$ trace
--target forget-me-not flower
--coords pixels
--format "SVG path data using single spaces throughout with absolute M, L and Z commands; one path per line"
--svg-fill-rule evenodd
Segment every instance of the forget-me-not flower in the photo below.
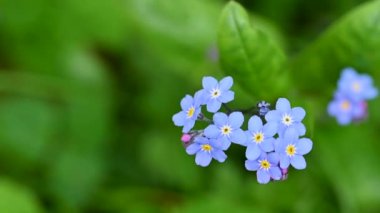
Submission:
M 369 75 L 365 74 L 359 74 L 352 68 L 345 68 L 342 72 L 341 76 L 338 82 L 338 90 L 339 92 L 344 94 L 345 96 L 353 101 L 358 102 L 360 101 L 372 99 L 376 97 L 378 93 L 377 89 L 373 86 L 372 78 Z
M 199 114 L 201 113 L 201 102 L 202 94 L 199 90 L 196 94 L 195 92 L 194 99 L 191 95 L 187 95 L 182 99 L 180 103 L 182 111 L 179 112 L 172 117 L 173 123 L 177 126 L 183 126 L 183 128 L 182 132 L 185 133 L 189 132 L 194 126 Z
M 275 180 L 280 180 L 282 176 L 281 170 L 278 166 L 279 160 L 277 153 L 269 153 L 271 154 L 262 153 L 258 159 L 256 160 L 246 160 L 245 162 L 245 166 L 248 171 L 257 171 L 257 179 L 259 183 L 264 184 L 268 183 L 269 182 L 271 178 Z
M 305 134 L 306 133 L 306 129 L 302 121 L 305 116 L 306 113 L 304 109 L 300 107 L 297 107 L 291 108 L 290 102 L 285 98 L 279 98 L 276 103 L 276 109 L 274 110 L 269 111 L 265 116 L 265 118 L 268 123 L 272 122 L 276 122 L 278 125 L 278 133 L 281 137 L 284 134 L 287 129 L 292 128 L 296 129 L 299 135 L 301 136 Z
M 213 124 L 209 125 L 204 131 L 204 135 L 209 138 L 216 138 L 220 139 L 220 142 L 223 148 L 226 149 L 230 146 L 231 142 L 239 144 L 245 144 L 246 136 L 244 132 L 241 128 L 242 123 L 243 125 L 244 117 L 241 112 L 233 112 L 228 117 L 225 113 L 219 112 L 214 114 L 213 119 Z
M 211 139 L 201 136 L 199 136 L 194 139 L 194 143 L 190 145 L 186 148 L 186 152 L 190 155 L 192 155 L 196 154 L 195 161 L 197 165 L 204 167 L 208 166 L 213 158 L 221 163 L 225 161 L 227 157 L 223 150 L 224 150 L 220 145 L 220 144 L 217 139 Z
M 298 134 L 295 129 L 289 129 L 284 136 L 277 139 L 278 141 L 276 145 L 276 153 L 278 153 L 280 158 L 280 168 L 285 169 L 292 165 L 296 169 L 300 170 L 306 168 L 306 162 L 303 156 L 311 151 L 312 147 L 312 141 L 307 138 L 299 138 Z
M 249 119 L 248 126 L 248 130 L 244 132 L 246 133 L 247 137 L 246 143 L 243 145 L 247 146 L 246 155 L 247 159 L 252 160 L 256 159 L 263 153 L 270 152 L 274 150 L 274 144 L 275 140 L 273 137 L 277 132 L 277 123 L 273 122 L 267 123 L 263 125 L 261 118 L 255 115 Z
M 366 102 L 362 101 L 360 102 L 351 100 L 348 97 L 341 93 L 336 93 L 333 100 L 329 103 L 328 108 L 328 112 L 330 116 L 335 116 L 339 124 L 344 125 L 350 124 L 352 120 L 359 120 L 365 117 L 367 112 Z
M 203 103 L 207 105 L 207 110 L 210 112 L 216 112 L 221 108 L 221 104 L 229 102 L 233 100 L 234 98 L 234 92 L 229 89 L 233 86 L 233 81 L 232 77 L 227 77 L 223 78 L 219 83 L 215 78 L 211 77 L 204 77 L 202 81 L 203 89 L 201 90 L 203 94 Z

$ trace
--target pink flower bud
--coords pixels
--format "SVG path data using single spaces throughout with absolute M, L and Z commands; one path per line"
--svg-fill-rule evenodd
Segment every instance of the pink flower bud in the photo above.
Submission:
M 192 135 L 187 134 L 183 134 L 181 138 L 181 141 L 185 143 L 191 142 L 190 141 L 192 137 L 190 136 Z

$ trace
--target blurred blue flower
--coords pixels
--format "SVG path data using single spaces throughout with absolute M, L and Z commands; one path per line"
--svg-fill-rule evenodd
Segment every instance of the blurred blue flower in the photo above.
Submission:
M 331 116 L 337 117 L 336 118 L 339 124 L 344 125 L 350 124 L 352 120 L 360 120 L 365 118 L 367 114 L 367 105 L 365 101 L 360 101 L 362 102 L 356 101 L 350 100 L 350 99 L 341 93 L 336 93 L 333 100 L 329 103 L 328 108 L 328 114 Z
M 244 121 L 244 115 L 240 112 L 233 112 L 228 116 L 224 113 L 219 112 L 214 114 L 213 119 L 213 123 L 206 128 L 204 132 L 205 136 L 209 138 L 217 138 L 220 142 L 223 149 L 228 149 L 232 141 L 233 142 L 243 145 L 246 141 L 246 136 L 242 129 L 240 128 Z
M 359 101 L 372 99 L 376 97 L 378 93 L 377 89 L 373 86 L 372 78 L 368 75 L 364 74 L 359 74 L 352 68 L 345 68 L 342 72 L 341 76 L 338 82 L 338 91 L 342 93 L 347 96 L 350 100 L 358 102 Z
M 306 129 L 303 123 L 301 122 L 305 116 L 306 113 L 304 109 L 300 107 L 297 107 L 291 108 L 290 102 L 285 98 L 279 98 L 277 102 L 276 103 L 276 109 L 274 110 L 269 111 L 265 116 L 265 118 L 268 123 L 273 122 L 277 123 L 278 125 L 278 132 L 279 136 L 285 135 L 284 134 L 287 129 L 296 129 L 300 137 L 306 133 Z
M 229 89 L 233 86 L 233 81 L 232 77 L 227 77 L 223 78 L 218 84 L 218 82 L 215 78 L 211 77 L 204 77 L 202 81 L 203 89 L 201 90 L 203 94 L 203 104 L 207 104 L 207 110 L 210 112 L 217 112 L 220 108 L 222 103 L 226 103 L 232 101 L 234 98 L 234 92 Z
M 182 99 L 180 103 L 182 111 L 179 112 L 172 117 L 173 123 L 177 126 L 183 126 L 183 128 L 182 132 L 185 133 L 189 132 L 193 127 L 201 111 L 201 102 L 202 94 L 199 90 L 196 94 L 195 92 L 194 99 L 191 95 L 187 95 Z
M 259 109 L 259 115 L 261 116 L 265 116 L 267 112 L 271 111 L 270 110 L 269 106 L 271 105 L 268 102 L 262 101 L 258 103 L 257 106 Z
M 227 157 L 223 150 L 224 150 L 220 145 L 220 144 L 217 139 L 211 139 L 201 136 L 199 136 L 194 139 L 194 143 L 193 143 L 186 148 L 186 152 L 190 155 L 192 155 L 196 154 L 195 161 L 197 165 L 204 167 L 208 166 L 213 158 L 221 163 L 225 161 Z
M 280 180 L 282 176 L 282 172 L 278 166 L 279 160 L 277 153 L 269 153 L 271 154 L 262 153 L 258 159 L 256 160 L 246 160 L 245 162 L 245 166 L 248 171 L 257 171 L 257 179 L 259 183 L 264 184 L 268 183 L 269 182 L 271 178 L 275 180 Z
M 263 125 L 261 118 L 255 115 L 250 118 L 248 125 L 248 130 L 246 131 L 247 139 L 244 145 L 247 146 L 246 155 L 247 159 L 252 160 L 256 159 L 263 153 L 270 152 L 274 150 L 274 144 L 275 140 L 273 137 L 277 131 L 277 123 L 273 122 Z
M 306 168 L 306 162 L 303 156 L 311 151 L 312 147 L 312 141 L 307 138 L 299 138 L 298 134 L 295 129 L 290 129 L 285 133 L 284 137 L 279 137 L 275 149 L 279 155 L 280 159 L 280 168 L 284 169 L 288 168 L 290 164 L 296 169 L 300 170 Z

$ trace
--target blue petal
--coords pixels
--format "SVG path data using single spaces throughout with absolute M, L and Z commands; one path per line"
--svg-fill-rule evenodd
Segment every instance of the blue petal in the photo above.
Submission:
M 282 112 L 287 112 L 291 109 L 290 102 L 285 98 L 279 98 L 277 102 L 276 103 L 276 110 L 278 110 Z
M 280 168 L 285 169 L 289 167 L 290 162 L 289 157 L 285 154 L 280 154 Z
M 220 102 L 216 99 L 210 99 L 210 100 L 207 104 L 207 111 L 212 112 L 213 112 L 213 113 L 218 111 L 219 110 L 221 106 L 221 102 Z
M 297 154 L 293 156 L 290 160 L 291 165 L 296 169 L 301 170 L 306 168 L 306 162 L 303 156 L 299 155 L 297 155 Z
M 242 145 L 246 144 L 247 139 L 246 135 L 243 130 L 239 129 L 234 129 L 236 130 L 233 130 L 230 136 L 231 141 L 238 144 Z
M 195 124 L 195 120 L 190 120 L 188 119 L 185 124 L 182 131 L 183 133 L 187 133 L 193 128 Z
M 261 151 L 259 147 L 255 144 L 250 144 L 249 146 L 248 144 L 246 151 L 246 155 L 247 159 L 251 160 L 255 160 L 261 155 Z
M 220 96 L 217 98 L 220 102 L 225 103 L 227 103 L 233 100 L 234 98 L 234 92 L 232 91 L 224 91 L 226 92 L 222 92 Z
M 232 77 L 228 76 L 224 78 L 220 81 L 219 86 L 219 88 L 223 91 L 229 90 L 232 86 L 233 85 L 233 81 Z
M 186 114 L 182 111 L 180 112 L 179 112 L 172 117 L 172 119 L 175 125 L 178 126 L 183 126 L 185 124 L 186 120 Z
M 336 118 L 337 118 L 338 123 L 342 125 L 346 125 L 350 123 L 352 119 L 352 117 L 348 114 L 338 114 Z
M 274 145 L 275 139 L 273 138 L 268 138 L 266 139 L 259 145 L 263 151 L 268 152 L 274 151 Z
M 259 169 L 259 163 L 256 161 L 246 160 L 245 163 L 245 168 L 249 171 L 255 171 Z
M 196 92 L 194 96 L 194 107 L 196 107 L 196 108 L 203 104 L 206 104 L 205 96 L 204 94 L 205 90 L 200 90 Z
M 276 122 L 280 120 L 281 119 L 280 115 L 281 116 L 280 112 L 276 110 L 273 110 L 269 111 L 267 114 L 266 112 L 265 118 L 267 122 Z
M 206 76 L 207 77 L 203 77 L 202 84 L 204 89 L 209 90 L 211 90 L 217 87 L 218 83 L 216 79 L 212 77 Z
M 301 136 L 305 135 L 306 131 L 306 128 L 303 123 L 296 123 L 294 124 L 293 124 L 292 128 L 295 128 L 297 131 L 299 136 Z
M 277 153 L 271 153 L 267 155 L 267 158 L 269 162 L 273 165 L 276 165 L 277 166 L 280 160 L 279 158 L 279 154 Z
M 295 107 L 290 111 L 292 111 L 292 115 L 294 120 L 297 121 L 302 121 L 306 114 L 305 110 L 303 108 L 299 107 Z
M 228 122 L 234 130 L 235 129 L 240 128 L 244 121 L 244 117 L 242 113 L 240 112 L 234 112 L 230 114 L 228 118 Z
M 186 150 L 187 154 L 192 155 L 198 152 L 201 148 L 199 144 L 194 143 L 190 145 L 186 148 Z
M 209 138 L 217 138 L 220 134 L 220 130 L 215 126 L 217 125 L 210 124 L 204 131 L 205 136 Z
M 221 137 L 217 140 L 220 140 L 221 144 L 222 150 L 226 150 L 230 147 L 231 143 L 231 141 L 226 137 Z
M 272 179 L 276 180 L 280 180 L 282 176 L 281 169 L 280 171 L 279 167 L 275 166 L 277 167 L 272 167 L 269 169 L 269 173 Z
M 284 140 L 287 144 L 291 143 L 295 143 L 298 139 L 299 137 L 297 129 L 293 128 L 288 128 L 285 132 L 284 136 Z
M 200 144 L 206 144 L 210 143 L 209 139 L 205 137 L 200 136 L 196 136 L 198 137 L 195 137 L 194 142 Z
M 186 95 L 181 101 L 180 103 L 182 110 L 187 111 L 193 104 L 193 100 L 192 96 L 188 95 Z
M 228 121 L 228 117 L 225 113 L 219 112 L 217 113 L 215 113 L 213 117 L 213 120 L 214 124 L 220 127 L 221 127 L 227 123 Z
M 217 161 L 222 163 L 223 162 L 226 160 L 227 156 L 223 151 L 218 149 L 215 149 L 211 151 L 211 154 L 213 158 L 217 160 Z
M 278 123 L 276 122 L 269 122 L 265 124 L 263 128 L 263 132 L 266 138 L 267 137 L 272 137 L 277 133 L 278 127 Z
M 368 89 L 363 92 L 365 94 L 363 94 L 365 99 L 367 100 L 375 98 L 378 94 L 378 93 L 377 89 L 373 88 L 370 88 Z
M 248 122 L 248 129 L 253 132 L 256 132 L 261 130 L 263 126 L 262 119 L 255 115 L 251 117 Z
M 312 144 L 313 145 L 311 140 L 307 138 L 301 138 L 296 145 L 297 150 L 297 154 L 304 155 L 310 152 L 312 148 Z
M 257 179 L 260 184 L 265 184 L 269 182 L 270 181 L 270 177 L 269 172 L 265 171 L 261 169 L 260 168 L 257 172 Z
M 205 167 L 209 165 L 212 159 L 211 154 L 207 152 L 203 151 L 201 151 L 197 153 L 196 156 L 195 160 L 196 164 L 200 166 Z

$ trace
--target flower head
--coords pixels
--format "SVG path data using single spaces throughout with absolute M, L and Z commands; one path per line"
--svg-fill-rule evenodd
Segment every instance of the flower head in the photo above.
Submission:
M 280 137 L 275 148 L 276 152 L 280 157 L 280 167 L 283 169 L 287 169 L 291 165 L 296 169 L 300 170 L 306 168 L 306 162 L 303 156 L 311 151 L 312 147 L 312 141 L 307 138 L 299 138 L 298 134 L 295 129 L 290 129 L 285 133 L 284 137 Z
M 306 129 L 302 121 L 305 116 L 306 113 L 304 109 L 300 107 L 297 107 L 291 108 L 290 102 L 285 98 L 279 98 L 277 102 L 276 103 L 276 108 L 277 109 L 269 111 L 265 116 L 265 120 L 266 119 L 268 123 L 273 122 L 277 123 L 278 125 L 278 133 L 281 137 L 285 132 L 285 131 L 289 129 L 293 129 L 297 130 L 298 134 L 301 136 L 305 134 L 306 133 Z
M 372 78 L 368 75 L 364 74 L 359 74 L 352 68 L 345 68 L 342 72 L 341 77 L 338 82 L 338 91 L 339 91 L 345 95 L 345 96 L 353 101 L 358 102 L 363 100 L 367 100 L 372 99 L 376 97 L 378 93 L 377 89 L 373 86 Z
M 172 117 L 173 123 L 177 126 L 183 126 L 183 128 L 182 132 L 185 133 L 189 132 L 193 127 L 197 118 L 201 111 L 201 92 L 197 92 L 194 96 L 194 99 L 191 95 L 187 95 L 182 99 L 180 104 L 181 106 L 182 111 L 179 112 Z
M 213 158 L 218 161 L 220 162 L 224 162 L 227 157 L 225 153 L 222 151 L 224 150 L 220 145 L 220 144 L 217 139 L 211 139 L 201 136 L 199 136 L 194 139 L 194 143 L 190 145 L 186 148 L 186 152 L 190 155 L 196 155 L 195 160 L 196 164 L 200 166 L 204 167 L 208 166 Z
M 211 138 L 218 138 L 222 144 L 222 147 L 226 149 L 230 146 L 231 142 L 234 142 L 240 144 L 244 144 L 246 140 L 246 135 L 240 127 L 243 124 L 244 118 L 243 114 L 240 112 L 233 112 L 228 116 L 224 113 L 219 112 L 214 114 L 213 119 L 213 123 L 206 128 L 204 132 L 205 136 Z
M 247 138 L 246 142 L 243 145 L 247 146 L 246 155 L 247 159 L 252 160 L 256 159 L 263 153 L 270 152 L 274 150 L 274 144 L 275 140 L 273 137 L 277 131 L 277 123 L 273 122 L 263 125 L 262 121 L 259 116 L 253 115 L 250 119 L 248 123 L 248 129 L 249 130 L 245 131 Z
M 278 166 L 279 158 L 277 154 L 275 153 L 265 154 L 267 153 L 262 153 L 258 159 L 254 160 L 246 160 L 245 162 L 245 166 L 248 171 L 257 171 L 257 179 L 259 183 L 264 184 L 268 183 L 269 182 L 271 178 L 275 180 L 280 180 L 282 176 L 281 170 Z
M 215 78 L 211 77 L 204 77 L 202 83 L 203 87 L 202 91 L 203 95 L 203 104 L 207 104 L 207 110 L 210 112 L 217 112 L 220 108 L 222 103 L 226 103 L 232 101 L 234 98 L 234 92 L 230 90 L 233 84 L 233 80 L 230 76 L 223 78 L 219 83 Z
M 257 106 L 259 109 L 259 115 L 261 116 L 265 116 L 268 111 L 269 113 L 270 109 L 270 104 L 268 102 L 262 101 L 258 103 Z
M 351 100 L 343 94 L 341 93 L 336 93 L 334 99 L 329 103 L 328 108 L 328 112 L 330 116 L 335 116 L 339 124 L 344 125 L 350 124 L 352 120 L 360 120 L 366 117 L 367 111 L 367 105 L 365 101 L 360 102 Z

